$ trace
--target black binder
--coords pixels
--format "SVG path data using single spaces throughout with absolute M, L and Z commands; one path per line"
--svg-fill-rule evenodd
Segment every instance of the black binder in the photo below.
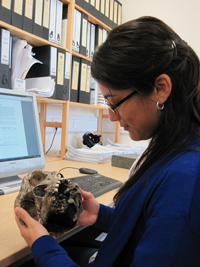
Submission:
M 61 48 L 57 48 L 57 75 L 56 80 L 57 78 L 56 85 L 56 93 L 55 98 L 61 100 L 63 100 L 64 86 L 64 80 L 65 62 L 65 50 Z
M 114 13 L 113 17 L 114 15 L 113 20 L 113 27 L 115 27 L 118 23 L 117 24 L 118 18 L 118 2 L 115 0 L 114 1 Z
M 87 40 L 87 29 L 88 17 L 85 13 L 81 13 L 81 26 L 80 41 L 80 48 L 79 53 L 85 56 L 86 56 L 86 52 Z
M 84 10 L 90 13 L 90 0 L 84 0 L 83 7 Z
M 99 25 L 95 25 L 95 47 L 97 47 L 101 45 L 103 41 L 103 27 L 102 27 Z
M 42 21 L 43 33 L 43 38 L 47 40 L 48 40 L 49 36 L 49 24 L 50 8 L 50 0 L 42 0 L 44 1 L 43 4 L 43 17 L 42 19 L 43 23 Z
M 96 0 L 95 3 L 95 17 L 100 20 L 100 0 Z
M 95 6 L 96 3 L 94 2 L 97 0 L 90 0 L 90 4 L 89 13 L 94 16 L 96 15 L 96 11 Z
M 117 24 L 120 25 L 121 24 L 122 14 L 122 4 L 117 0 L 116 0 L 118 4 L 118 15 Z
M 0 42 L 1 46 L 0 53 L 0 87 L 5 88 L 9 88 L 10 86 L 10 82 L 11 76 L 10 78 L 11 73 L 9 68 L 10 62 L 10 31 L 6 30 L 7 29 L 0 28 Z
M 78 93 L 78 102 L 81 103 L 85 103 L 86 93 L 86 88 L 87 72 L 87 60 L 83 59 L 81 59 L 80 64 L 79 78 Z
M 34 17 L 33 24 L 33 34 L 39 36 L 39 37 L 43 37 L 43 28 L 42 24 L 43 18 L 43 1 L 45 0 L 38 0 L 40 1 L 35 0 L 34 13 L 33 19 Z
M 16 27 L 20 29 L 22 29 L 23 22 L 23 18 L 24 10 L 23 12 L 24 4 L 24 0 L 20 1 L 21 5 L 18 5 L 18 4 L 17 0 L 12 0 L 12 9 L 11 14 L 12 12 L 11 19 L 11 24 Z
M 57 87 L 56 83 L 57 67 L 57 48 L 53 46 L 51 46 L 45 45 L 47 46 L 33 47 L 32 52 L 35 53 L 35 58 L 43 62 L 43 64 L 35 64 L 32 66 L 27 74 L 26 78 L 41 77 L 47 76 L 51 76 L 55 81 L 55 89 L 54 94 L 49 98 L 56 98 L 56 91 Z
M 72 64 L 71 81 L 72 81 L 71 84 L 70 97 L 70 101 L 74 102 L 78 102 L 78 92 L 79 78 L 80 62 L 80 58 L 75 56 L 73 56 L 72 59 Z
M 11 15 L 12 11 L 11 0 L 9 1 L 4 1 L 3 3 L 3 0 L 0 0 L 0 20 L 9 24 L 11 24 Z
M 35 0 L 30 1 L 24 0 L 24 4 L 23 11 L 24 11 L 23 18 L 23 23 L 22 28 L 23 30 L 28 32 L 31 33 L 33 32 L 33 18 L 34 12 L 33 12 L 34 10 Z
M 112 29 L 114 25 L 113 24 L 114 9 L 114 0 L 110 0 L 110 5 L 109 20 L 109 25 Z
M 110 0 L 105 0 L 105 12 L 104 23 L 109 26 L 110 24 L 110 20 L 109 16 L 110 12 Z
M 79 7 L 84 8 L 84 1 L 86 0 L 75 0 L 75 5 L 76 3 Z
M 89 61 L 87 61 L 87 68 L 86 81 L 86 85 L 85 98 L 85 102 L 86 104 L 90 104 L 90 88 L 91 72 L 91 62 Z
M 101 0 L 100 3 L 100 19 L 104 24 L 105 22 L 105 0 Z

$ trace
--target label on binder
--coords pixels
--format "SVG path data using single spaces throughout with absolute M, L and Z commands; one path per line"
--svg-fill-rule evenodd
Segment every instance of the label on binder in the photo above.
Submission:
M 57 84 L 62 85 L 64 84 L 64 67 L 65 59 L 64 61 L 65 55 L 62 53 L 58 53 L 58 67 L 57 80 Z
M 11 0 L 2 0 L 2 4 L 1 5 L 5 8 L 9 9 L 10 11 L 11 7 Z
M 33 0 L 27 0 L 25 3 L 25 17 L 26 17 L 32 20 L 32 15 L 33 11 L 32 13 L 33 9 Z

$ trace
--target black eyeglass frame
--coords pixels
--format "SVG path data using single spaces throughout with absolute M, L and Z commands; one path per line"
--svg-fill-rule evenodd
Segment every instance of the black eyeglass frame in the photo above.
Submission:
M 116 113 L 115 109 L 131 97 L 137 93 L 137 91 L 134 91 L 132 92 L 127 96 L 115 104 L 112 105 L 107 103 L 107 98 L 106 100 L 106 104 L 110 110 L 114 112 L 115 113 Z

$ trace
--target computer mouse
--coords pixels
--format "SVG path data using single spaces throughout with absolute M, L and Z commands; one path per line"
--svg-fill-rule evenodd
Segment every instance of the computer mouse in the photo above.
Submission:
M 99 173 L 95 170 L 94 170 L 87 168 L 80 168 L 79 171 L 80 173 L 87 174 L 96 174 Z

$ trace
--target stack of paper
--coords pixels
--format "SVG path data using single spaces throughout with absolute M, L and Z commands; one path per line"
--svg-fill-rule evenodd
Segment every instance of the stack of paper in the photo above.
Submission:
M 33 92 L 34 92 L 39 96 L 47 97 L 51 97 L 53 95 L 55 88 L 55 83 L 54 79 L 53 79 L 49 76 L 44 76 L 46 77 L 28 78 L 26 80 L 26 91 Z
M 85 146 L 82 148 L 78 149 L 74 148 L 71 146 L 69 146 L 64 158 L 70 160 L 80 161 L 84 162 L 95 163 L 103 163 L 111 161 L 111 159 L 112 155 L 127 154 L 133 153 L 137 153 L 138 155 L 144 151 L 144 148 L 140 147 L 136 147 L 126 146 L 119 144 L 112 143 L 109 139 L 108 141 L 109 145 L 103 146 L 99 144 L 94 145 L 91 149 Z

